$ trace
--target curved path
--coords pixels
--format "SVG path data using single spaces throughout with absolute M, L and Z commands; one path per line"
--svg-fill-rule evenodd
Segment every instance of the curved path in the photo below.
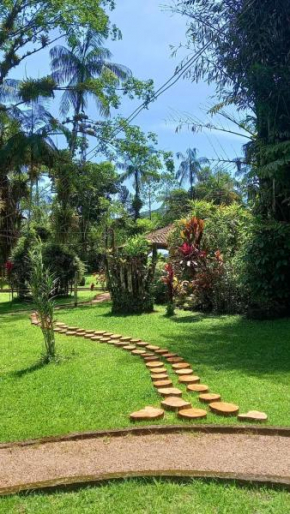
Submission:
M 210 477 L 283 484 L 290 487 L 290 437 L 278 435 L 262 435 L 246 433 L 223 433 L 222 427 L 220 433 L 185 432 L 134 434 L 123 435 L 112 437 L 91 437 L 70 439 L 43 443 L 9 444 L 0 446 L 0 494 L 9 494 L 23 490 L 51 487 L 58 485 L 94 483 L 102 480 L 130 476 L 181 476 Z

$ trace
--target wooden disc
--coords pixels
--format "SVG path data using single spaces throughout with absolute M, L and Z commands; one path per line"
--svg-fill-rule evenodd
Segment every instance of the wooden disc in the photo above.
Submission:
M 163 354 L 163 357 L 166 358 L 178 357 L 178 354 L 170 352 L 166 352 L 168 353 Z
M 153 381 L 158 380 L 162 380 L 167 379 L 169 378 L 167 373 L 153 373 L 155 374 L 151 374 L 151 378 Z
M 67 330 L 72 331 L 76 331 L 80 328 L 78 327 L 72 327 L 68 326 L 67 329 Z
M 193 392 L 206 393 L 209 391 L 209 387 L 207 385 L 203 384 L 190 384 L 187 386 L 187 390 L 190 392 Z
M 239 407 L 237 405 L 229 403 L 223 402 L 214 402 L 209 404 L 209 406 L 212 411 L 213 412 L 217 414 L 226 416 L 237 415 L 239 411 Z
M 85 330 L 86 335 L 87 334 L 91 334 L 89 335 L 95 334 L 95 331 L 93 330 Z
M 146 363 L 146 366 L 149 368 L 154 368 L 163 367 L 163 363 L 155 360 L 155 361 L 150 362 Z
M 99 341 L 100 337 L 99 339 L 99 336 L 94 336 L 94 334 L 91 338 L 92 341 Z M 75 334 L 78 335 L 80 334 Z
M 172 364 L 184 362 L 184 359 L 180 357 L 171 357 L 167 358 L 168 363 L 171 363 Z
M 126 346 L 126 343 L 116 340 L 111 340 L 110 341 L 111 344 L 111 341 L 113 341 L 114 346 L 118 347 L 122 347 Z
M 159 355 L 167 354 L 169 352 L 167 351 L 169 350 L 165 349 L 160 348 L 160 349 L 155 350 L 155 353 Z
M 191 368 L 191 365 L 190 364 L 185 362 L 180 362 L 182 363 L 177 363 L 172 365 L 172 368 L 175 370 Z
M 188 375 L 193 374 L 193 370 L 188 368 L 185 369 L 175 370 L 175 373 L 179 376 Z
M 163 368 L 154 368 L 150 369 L 151 375 L 152 377 L 154 374 L 161 373 L 167 373 L 167 372 L 166 368 L 162 367 Z
M 127 342 L 131 341 L 131 338 L 126 336 L 127 337 L 121 337 L 120 340 L 121 341 Z
M 120 334 L 113 334 L 111 337 L 112 340 L 118 340 L 123 336 Z
M 268 417 L 266 413 L 258 411 L 248 411 L 247 413 L 238 415 L 238 420 L 243 421 L 250 421 L 263 422 L 267 421 Z
M 167 387 L 171 387 L 173 385 L 171 380 L 169 379 L 162 379 L 164 380 L 159 380 L 153 381 L 154 387 L 159 388 Z
M 109 337 L 112 338 L 110 337 L 114 335 L 114 334 L 109 332 L 104 332 L 103 335 L 105 337 Z
M 166 410 L 177 411 L 182 408 L 190 407 L 191 404 L 188 402 L 179 397 L 174 396 L 170 396 L 161 402 L 162 408 L 163 406 Z
M 130 419 L 134 421 L 143 421 L 155 419 L 162 419 L 164 416 L 164 410 L 162 409 L 149 406 L 145 407 L 145 408 L 138 411 L 134 412 L 130 415 Z
M 75 336 L 76 335 L 76 331 L 75 331 L 69 330 L 71 331 L 66 331 L 66 335 L 69 336 Z
M 96 336 L 98 335 L 103 336 L 101 335 L 105 334 L 105 331 L 96 331 L 94 332 Z
M 203 402 L 204 403 L 219 402 L 221 399 L 221 395 L 213 393 L 205 393 L 199 395 L 199 401 Z
M 141 349 L 136 349 L 131 352 L 133 355 L 143 355 L 141 354 L 146 353 L 146 351 Z
M 61 330 L 61 328 L 54 328 L 54 332 L 60 332 Z M 35 324 L 37 323 L 32 323 Z M 76 335 L 78 335 L 77 333 Z
M 178 417 L 184 419 L 193 419 L 206 418 L 207 416 L 207 411 L 202 409 L 192 408 L 186 408 L 184 409 L 180 409 L 178 412 Z
M 147 362 L 151 362 L 156 360 L 156 356 L 152 356 L 150 357 L 144 357 L 144 361 Z M 140 356 L 143 358 L 143 355 Z
M 193 375 L 184 375 L 179 377 L 179 383 L 186 384 L 192 384 L 200 382 L 200 377 Z
M 142 339 L 131 339 L 131 343 L 136 344 L 142 341 L 140 340 Z
M 149 344 L 147 347 L 148 350 L 150 350 L 154 351 L 160 349 L 160 348 L 159 346 L 151 345 Z
M 56 322 L 55 325 L 58 327 L 65 327 L 68 326 L 64 323 L 60 322 Z M 32 317 L 37 320 L 37 316 L 35 315 Z
M 144 347 L 146 347 L 150 344 L 142 341 L 137 343 L 136 342 L 137 346 Z
M 182 396 L 182 392 L 180 389 L 172 387 L 167 387 L 169 388 L 160 388 L 157 390 L 159 394 L 160 394 L 163 396 L 177 396 L 181 397 Z
M 142 358 L 149 357 L 154 357 L 155 361 L 156 359 L 156 357 L 154 353 L 150 352 L 147 352 L 146 349 L 144 354 L 142 354 Z
M 98 340 L 102 343 L 105 343 L 110 341 L 110 337 L 102 337 Z
M 123 349 L 127 351 L 131 351 L 135 349 L 137 347 L 133 345 L 125 345 L 127 346 L 123 346 Z

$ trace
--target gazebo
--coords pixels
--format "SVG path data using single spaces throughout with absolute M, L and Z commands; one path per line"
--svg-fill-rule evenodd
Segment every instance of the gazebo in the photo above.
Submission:
M 171 232 L 174 228 L 174 224 L 171 224 L 167 226 L 160 229 L 158 229 L 146 235 L 146 238 L 149 243 L 152 247 L 153 256 L 157 254 L 157 250 L 167 250 L 168 248 L 168 238 Z

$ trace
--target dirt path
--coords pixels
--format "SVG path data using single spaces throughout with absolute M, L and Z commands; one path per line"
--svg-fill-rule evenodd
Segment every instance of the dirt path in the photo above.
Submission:
M 30 489 L 40 485 L 47 481 L 56 481 L 60 483 L 77 483 L 88 480 L 92 481 L 124 473 L 130 475 L 164 473 L 168 472 L 178 474 L 193 472 L 193 475 L 206 476 L 227 476 L 231 478 L 250 478 L 262 481 L 271 480 L 290 484 L 290 437 L 237 434 L 222 434 L 178 433 L 172 434 L 132 435 L 109 438 L 94 438 L 82 440 L 49 443 L 24 447 L 14 446 L 0 449 L 0 493 L 7 493 L 4 488 L 15 487 L 25 490 L 25 484 L 30 484 Z

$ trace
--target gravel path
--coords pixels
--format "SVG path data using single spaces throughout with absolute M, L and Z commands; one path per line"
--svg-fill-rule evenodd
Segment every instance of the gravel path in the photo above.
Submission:
M 227 473 L 237 476 L 249 475 L 261 479 L 275 477 L 290 482 L 290 437 L 237 434 L 221 434 L 179 433 L 175 434 L 129 435 L 124 437 L 103 438 L 49 443 L 23 447 L 16 446 L 0 449 L 0 492 L 5 493 L 5 488 L 17 486 L 20 490 L 24 484 L 38 484 L 45 481 L 60 479 L 64 482 L 76 481 L 78 477 L 92 477 L 96 479 L 111 473 L 134 473 L 158 471 L 194 471 L 211 475 Z

